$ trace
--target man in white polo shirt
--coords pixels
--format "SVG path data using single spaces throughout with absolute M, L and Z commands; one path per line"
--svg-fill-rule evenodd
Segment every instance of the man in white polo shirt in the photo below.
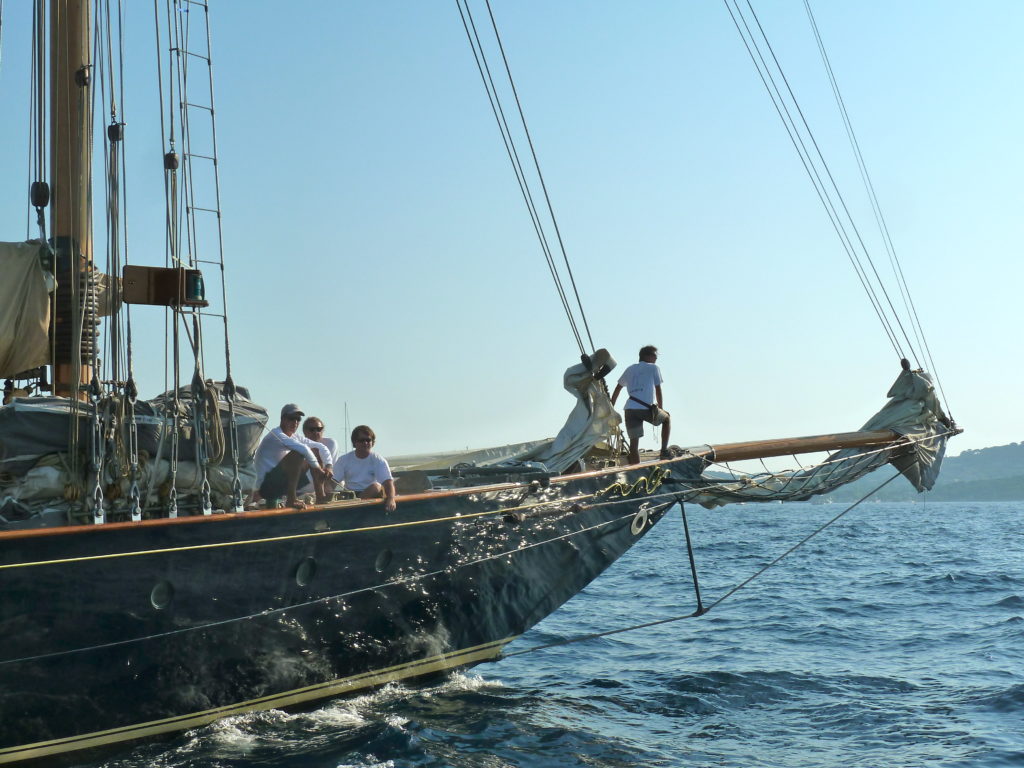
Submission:
M 671 458 L 671 454 L 668 450 L 670 431 L 670 416 L 663 408 L 662 385 L 663 379 L 659 368 L 656 364 L 658 353 L 656 347 L 649 345 L 641 348 L 639 354 L 639 362 L 630 366 L 623 372 L 611 397 L 613 407 L 622 388 L 627 388 L 628 398 L 624 406 L 624 413 L 627 432 L 630 441 L 628 459 L 630 464 L 639 464 L 639 440 L 643 435 L 643 422 L 662 426 L 662 444 L 660 457 L 664 459 Z

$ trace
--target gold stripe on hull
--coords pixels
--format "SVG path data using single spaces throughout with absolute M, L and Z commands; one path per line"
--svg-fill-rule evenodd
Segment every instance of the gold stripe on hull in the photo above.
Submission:
M 66 752 L 88 749 L 199 727 L 225 717 L 250 712 L 293 706 L 307 702 L 383 685 L 390 682 L 439 672 L 496 658 L 506 644 L 515 640 L 517 636 L 513 636 L 478 646 L 319 684 L 246 701 L 227 706 L 119 728 L 8 748 L 0 750 L 0 764 L 40 758 Z

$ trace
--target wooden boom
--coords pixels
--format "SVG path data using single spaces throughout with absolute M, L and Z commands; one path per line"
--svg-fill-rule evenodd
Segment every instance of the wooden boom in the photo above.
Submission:
M 825 435 L 709 445 L 708 450 L 695 452 L 698 455 L 705 456 L 715 461 L 736 461 L 815 452 L 829 452 L 843 449 L 886 445 L 896 442 L 903 438 L 899 434 L 889 430 L 840 433 Z

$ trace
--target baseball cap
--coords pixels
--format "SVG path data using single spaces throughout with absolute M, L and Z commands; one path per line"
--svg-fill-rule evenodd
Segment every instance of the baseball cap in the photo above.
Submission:
M 284 405 L 281 411 L 281 418 L 290 415 L 296 414 L 301 417 L 304 416 L 304 412 L 300 409 L 298 405 L 294 403 Z

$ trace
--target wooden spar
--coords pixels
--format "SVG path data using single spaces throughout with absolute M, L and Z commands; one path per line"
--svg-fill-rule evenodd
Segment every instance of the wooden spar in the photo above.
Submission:
M 54 335 L 57 356 L 54 373 L 54 393 L 60 396 L 83 397 L 78 387 L 92 379 L 90 360 L 82 360 L 82 335 L 96 332 L 91 324 L 83 328 L 80 318 L 81 299 L 77 289 L 92 260 L 91 185 L 92 158 L 91 143 L 92 110 L 91 81 L 91 14 L 88 0 L 50 0 L 50 70 L 51 82 L 50 131 L 52 211 L 52 232 L 58 253 L 57 285 L 74 286 L 67 294 L 61 293 L 56 312 Z
M 903 436 L 889 430 L 840 433 L 825 435 L 709 445 L 709 450 L 695 452 L 695 454 L 720 462 L 765 458 L 806 453 L 829 452 L 844 449 L 887 445 L 898 441 Z

